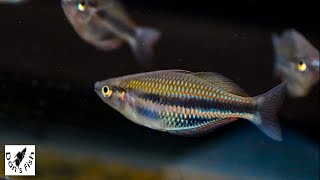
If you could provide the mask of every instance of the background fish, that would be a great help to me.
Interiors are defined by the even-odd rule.
[[[289,94],[293,97],[302,97],[307,95],[311,89],[319,80],[319,51],[298,32],[294,29],[290,29],[283,32],[281,36],[274,34],[272,36],[272,40],[274,48],[275,54],[274,72],[276,76],[281,78],[282,81],[288,81],[288,90]]]
[[[130,120],[136,123],[150,128],[175,134],[187,136],[198,135],[212,130],[218,127],[229,123],[241,118],[249,120],[264,132],[268,136],[275,140],[282,140],[281,130],[276,117],[276,112],[280,108],[286,88],[286,82],[283,83],[266,93],[255,97],[249,97],[236,85],[229,80],[222,76],[214,73],[204,73],[206,72],[195,73],[179,70],[167,70],[165,71],[157,71],[144,73],[109,79],[95,83],[95,91],[103,101],[121,113]]]
[[[0,4],[3,3],[13,4],[17,4],[27,2],[30,0],[0,0]]]
[[[153,44],[160,38],[160,32],[154,29],[141,27],[137,26],[129,17],[120,3],[114,0],[62,0],[62,7],[66,16],[79,36],[89,43],[102,50],[111,50],[120,47],[125,40],[131,47],[135,57],[141,65],[149,64],[153,54]]]

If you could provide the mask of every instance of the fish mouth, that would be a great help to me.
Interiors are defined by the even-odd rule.
[[[100,90],[102,86],[102,82],[99,81],[94,84],[94,89],[96,92],[100,91]]]

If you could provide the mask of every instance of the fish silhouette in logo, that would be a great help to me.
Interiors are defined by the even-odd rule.
[[[19,166],[22,161],[24,157],[26,152],[26,148],[25,147],[22,151],[17,153],[15,157],[16,159],[15,158],[14,163],[17,164],[15,165],[19,167]]]

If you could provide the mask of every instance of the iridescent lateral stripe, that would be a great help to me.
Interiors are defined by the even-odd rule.
[[[199,127],[183,129],[169,130],[168,132],[173,134],[177,134],[187,136],[191,136],[198,135],[202,134],[207,133],[219,127],[230,123],[238,119],[236,118],[225,118],[227,119],[222,119],[218,121],[215,121],[211,123],[205,124]]]
[[[137,90],[142,93],[155,95],[159,95],[163,97],[167,97],[181,99],[188,99],[192,98],[200,100],[204,100],[221,101],[233,103],[241,105],[247,104],[252,106],[256,103],[249,98],[234,95],[215,87],[212,85],[203,81],[196,80],[195,78],[183,79],[182,77],[168,76],[163,75],[158,77],[143,77],[140,79],[135,79],[128,82],[127,87],[128,89]]]
[[[130,81],[127,88],[137,92],[141,98],[145,100],[149,100],[158,104],[170,105],[174,105],[192,108],[211,109],[227,110],[231,112],[248,112],[254,110],[255,106],[255,102],[251,98],[234,95],[226,92],[219,89],[214,88],[206,83],[206,84],[193,81],[187,82],[180,80],[175,80],[179,78],[166,77],[170,79],[168,80],[163,79],[160,77],[150,77],[145,80],[137,80],[137,79]]]
[[[148,119],[157,121],[161,122],[162,126],[163,127],[170,131],[184,131],[184,134],[188,130],[194,132],[199,132],[206,131],[206,126],[212,128],[216,126],[220,126],[221,124],[225,124],[225,120],[232,117],[239,117],[247,119],[252,119],[254,114],[248,113],[230,113],[223,111],[207,111],[196,108],[186,108],[178,106],[174,106],[157,104],[151,101],[145,101],[141,100],[140,106],[137,107],[139,114]],[[237,118],[233,118],[234,121]]]
[[[204,98],[205,99],[195,98],[197,97],[191,98],[183,97],[181,98],[164,96],[152,94],[143,94],[139,97],[144,100],[153,102],[153,103],[172,106],[177,106],[187,108],[195,108],[203,110],[209,110],[213,112],[225,111],[229,113],[253,113],[254,111],[254,106],[251,104],[239,104],[221,100]]]
[[[145,103],[150,106],[138,107],[138,113],[143,116],[152,120],[162,120],[163,126],[167,129],[171,131],[184,131],[185,134],[188,130],[194,132],[194,131],[201,132],[206,131],[210,128],[217,127],[223,124],[236,120],[238,118],[230,118],[230,114],[224,113],[220,113],[200,112],[196,109],[182,108],[174,106],[154,105],[155,104]],[[247,114],[247,118],[251,118],[251,114]]]
[[[127,87],[131,92],[137,96],[142,103],[141,107],[138,107],[138,113],[150,119],[156,120],[160,120],[166,128],[177,131],[189,129],[191,131],[201,130],[201,128],[207,127],[211,124],[213,126],[217,125],[224,120],[232,117],[239,118],[252,119],[255,111],[255,102],[251,99],[247,97],[242,97],[228,93],[220,88],[214,88],[212,84],[186,76],[178,76],[160,75],[157,76],[137,78],[128,82]]]

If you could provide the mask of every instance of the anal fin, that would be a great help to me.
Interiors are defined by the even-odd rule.
[[[218,121],[214,121],[212,122],[199,127],[188,128],[182,129],[178,129],[166,131],[169,132],[171,134],[180,135],[178,136],[194,137],[206,134],[213,131],[214,130],[219,127],[223,126],[232,122],[238,119],[239,118],[226,118]]]

